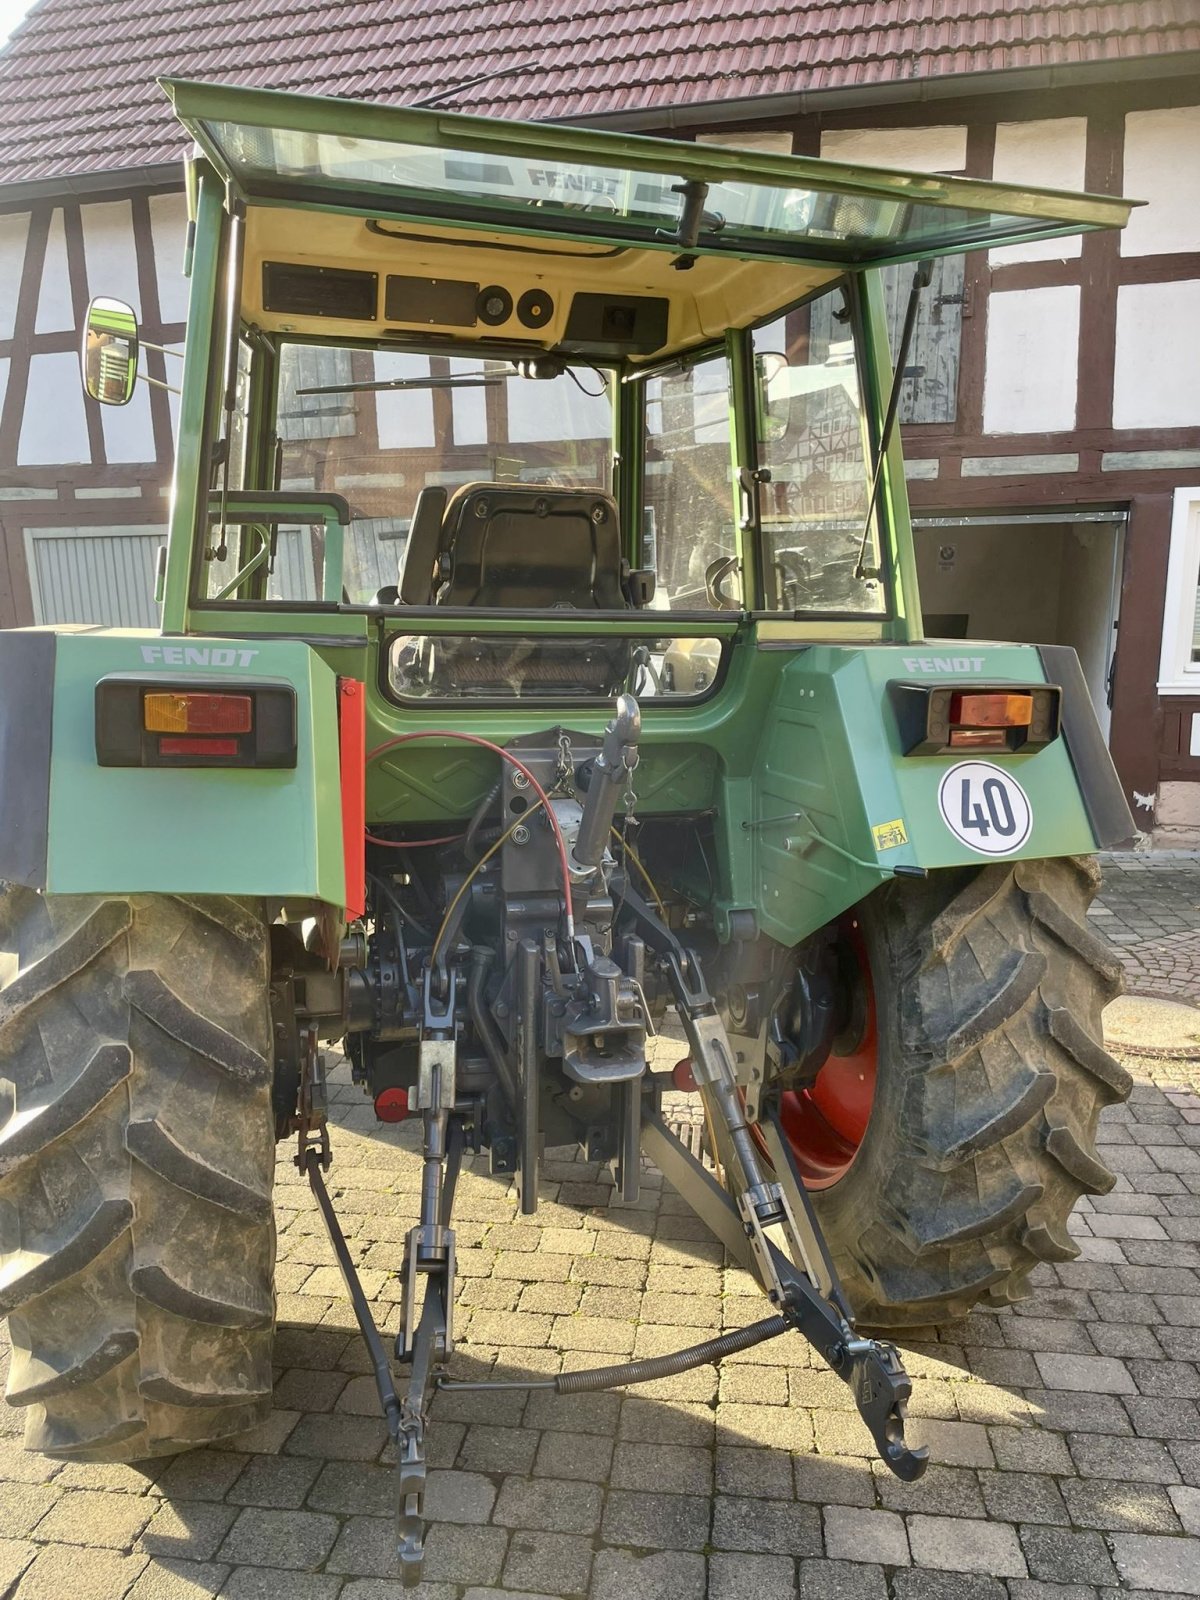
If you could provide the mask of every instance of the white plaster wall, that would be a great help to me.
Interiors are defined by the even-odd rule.
[[[429,390],[382,391],[374,395],[379,441],[381,449],[431,447],[435,443],[432,394]],[[390,351],[377,351],[373,360],[376,380],[429,377],[429,357]]]
[[[827,159],[923,171],[962,172],[966,159],[966,127],[945,125],[914,128],[827,130],[822,133],[821,156]]]
[[[106,458],[109,463],[153,463],[155,455],[150,403],[150,389],[144,382],[137,382],[130,402],[121,408],[107,405],[98,407],[101,416]]]
[[[984,432],[989,434],[1064,431],[1074,427],[1076,414],[1080,295],[1079,286],[1061,286],[995,293],[989,295],[984,402]]]
[[[0,339],[10,339],[13,335],[18,295],[22,273],[29,218],[28,212],[0,215]]]
[[[1200,279],[1119,287],[1117,305],[1113,424],[1118,428],[1178,427],[1200,425]]]
[[[58,332],[73,329],[76,323],[69,280],[62,209],[56,209],[52,215],[48,233],[44,265],[41,279],[34,331],[41,333]]]
[[[1131,256],[1200,250],[1200,105],[1130,113],[1125,120],[1123,194],[1149,203],[1135,209],[1121,237],[1122,254]]]
[[[81,216],[89,297],[105,295],[127,302],[141,319],[142,313],[139,280],[133,232],[132,207],[128,201],[86,205],[81,206]]]
[[[792,150],[792,134],[784,130],[766,130],[758,132],[743,130],[738,132],[714,132],[697,134],[695,142],[779,154],[790,154]]]
[[[90,458],[83,394],[80,382],[78,356],[73,352],[32,355],[17,454],[18,465],[51,465],[89,462]]]
[[[993,179],[1016,186],[1034,186],[1074,190],[1084,189],[1087,123],[1084,117],[998,124],[997,128]],[[995,265],[1011,262],[1064,259],[1078,256],[1082,245],[1079,236],[1003,247],[990,251],[990,262]]]
[[[0,358],[0,411],[2,411],[6,392],[10,362],[8,357]]]
[[[187,309],[188,281],[183,276],[183,262],[187,223],[186,200],[182,193],[152,196],[149,203],[160,311],[163,322],[186,321]]]

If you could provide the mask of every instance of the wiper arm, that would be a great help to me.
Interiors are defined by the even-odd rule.
[[[921,293],[931,282],[934,261],[929,259],[917,262],[908,300],[887,408],[878,446],[860,545],[854,571],[855,579],[878,578],[878,570],[865,568],[864,559],[870,535],[875,507],[882,478],[883,465],[890,443],[898,412],[902,386],[907,376],[907,358],[914,331]]]
[[[493,386],[506,381],[504,375],[474,377],[466,376],[436,376],[424,378],[364,381],[351,383],[297,388],[295,392],[297,396],[340,394],[353,392],[461,388]]]

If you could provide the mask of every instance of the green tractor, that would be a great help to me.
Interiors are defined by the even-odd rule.
[[[198,149],[188,167],[190,292],[169,539],[158,572],[161,629],[33,628],[0,634],[0,1298],[14,1345],[7,1400],[27,1409],[28,1447],[78,1461],[136,1460],[238,1433],[265,1416],[272,1385],[275,1142],[290,1139],[334,1239],[397,1449],[398,1551],[406,1579],[419,1574],[428,1410],[453,1350],[454,1188],[464,1153],[482,1153],[534,1214],[542,1150],[576,1142],[634,1199],[646,1155],[764,1286],[766,1316],[678,1355],[529,1383],[574,1393],[684,1370],[798,1328],[847,1385],[887,1464],[912,1479],[926,1462],[903,1432],[909,1383],[894,1346],[872,1333],[939,1323],[1026,1295],[1032,1268],[1077,1254],[1066,1224],[1076,1198],[1113,1184],[1094,1146],[1098,1112],[1130,1086],[1102,1045],[1100,1018],[1120,971],[1084,918],[1098,881],[1090,856],[1134,830],[1070,649],[924,639],[896,418],[920,294],[935,255],[1124,224],[1126,202],[619,135],[169,81],[165,87]],[[377,1332],[329,1198],[324,1046],[340,1041],[382,1122],[419,1118],[424,1187],[401,1255],[402,1307],[394,1351]],[[83,340],[84,387],[96,401],[127,403],[137,378],[140,330],[128,306],[94,301]],[[697,1094],[708,1132],[704,1161],[661,1109],[669,1087]],[[648,1069],[647,1042],[669,1012],[685,1038],[672,1076]]]

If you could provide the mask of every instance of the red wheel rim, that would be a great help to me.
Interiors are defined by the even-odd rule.
[[[846,918],[841,926],[843,942],[855,961],[865,1003],[861,1035],[851,1054],[830,1054],[812,1085],[802,1090],[784,1092],[780,1098],[780,1121],[807,1189],[828,1189],[844,1176],[857,1155],[869,1123],[876,1083],[878,1048],[877,1013],[867,950],[857,918]]]

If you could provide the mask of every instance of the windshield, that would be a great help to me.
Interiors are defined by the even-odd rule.
[[[357,604],[394,602],[418,498],[425,488],[453,491],[469,483],[528,484],[610,491],[612,475],[612,409],[608,373],[589,365],[562,370],[555,376],[519,376],[511,362],[289,342],[280,351],[276,429],[279,441],[279,488],[300,501],[313,494],[340,494],[349,505],[340,597]],[[267,600],[308,601],[322,598],[324,527],[299,523],[279,528],[267,582]],[[205,597],[217,598],[235,571],[232,545],[227,559],[209,561]]]

